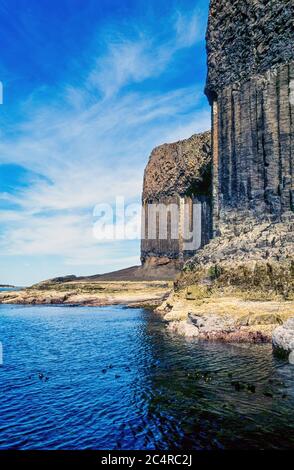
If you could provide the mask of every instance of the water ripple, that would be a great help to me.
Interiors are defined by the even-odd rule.
[[[162,323],[149,312],[139,309],[126,309],[119,307],[95,308],[38,307],[2,306],[0,308],[0,337],[4,351],[4,364],[0,369],[0,449],[171,449],[276,448],[291,448],[294,444],[294,368],[274,358],[269,345],[224,345],[217,343],[190,341],[168,335]]]

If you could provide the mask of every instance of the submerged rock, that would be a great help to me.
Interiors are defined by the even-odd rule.
[[[280,326],[274,330],[272,338],[272,342],[274,350],[277,353],[284,356],[289,355],[289,361],[294,360],[294,318],[290,318],[290,319]]]

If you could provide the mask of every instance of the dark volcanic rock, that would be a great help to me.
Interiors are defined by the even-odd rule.
[[[278,220],[284,212],[293,212],[294,194],[293,101],[291,97],[291,85],[294,79],[294,22],[294,0],[211,0],[207,37],[208,69],[206,92],[213,107],[213,152],[214,234],[220,233],[219,225],[228,209],[249,210],[256,216],[258,222],[267,213],[273,214]]]
[[[144,265],[148,264],[150,260],[162,259],[181,260],[190,256],[202,245],[209,241],[211,234],[211,135],[209,131],[198,135],[194,135],[188,139],[174,143],[161,145],[152,151],[144,176],[144,183],[142,200],[143,206],[143,225],[141,251],[141,259]],[[197,235],[198,244],[197,248],[185,248],[185,236],[183,228],[186,222],[186,226],[192,227]],[[166,234],[163,238],[158,232],[162,222],[166,227]],[[200,212],[197,222],[194,216],[195,205],[197,204]],[[175,215],[171,215],[170,207],[176,208]],[[161,222],[158,220],[161,215]]]
[[[194,265],[224,262],[263,260],[288,262],[289,269],[292,273],[294,210],[294,109],[291,90],[294,85],[294,21],[294,0],[211,0],[207,38],[208,69],[206,92],[212,105],[213,203],[213,234],[215,238],[209,246],[195,256]]]
[[[289,63],[294,60],[294,50],[293,46],[294,26],[293,20],[294,14],[294,0],[211,0],[207,37],[208,72],[206,88],[206,92],[211,100],[227,86],[236,83],[243,83],[249,80],[254,76],[261,74],[281,64]]]
[[[192,337],[233,342],[269,342],[275,325],[292,315],[294,292],[294,141],[294,0],[211,0],[207,36],[208,69],[206,92],[212,107],[212,240],[196,252],[185,264],[181,276],[175,281],[175,293],[157,311],[164,312],[170,331]],[[273,338],[275,348],[290,351],[289,362],[294,363],[293,321],[286,326],[278,327]],[[245,387],[238,382],[231,382],[237,391]],[[255,388],[250,386],[250,392],[254,394]],[[269,391],[266,396],[273,397]],[[238,320],[240,310],[242,314]]]
[[[209,131],[202,134],[194,135],[188,139],[169,144],[164,144],[155,148],[152,152],[144,174],[143,201],[161,201],[163,197],[178,196],[184,196],[190,191],[208,193],[211,180],[211,135]]]

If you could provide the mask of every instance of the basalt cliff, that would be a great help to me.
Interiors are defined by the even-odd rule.
[[[211,138],[210,131],[198,135],[194,135],[188,139],[174,143],[161,145],[152,151],[148,164],[145,170],[142,202],[143,208],[142,227],[141,258],[143,265],[162,263],[165,259],[179,266],[186,259],[192,256],[202,246],[208,243],[212,234],[212,219]],[[183,221],[186,216],[188,225],[195,223],[194,217],[198,215],[197,225],[196,246],[188,245],[184,231]],[[160,235],[160,222],[166,230]],[[193,212],[193,207],[198,208],[198,213]],[[176,209],[171,218],[172,208]]]
[[[208,73],[205,91],[212,107],[213,213],[212,219],[214,240],[193,258],[187,267],[194,269],[203,264],[214,266],[220,276],[228,263],[230,272],[234,271],[230,282],[239,284],[242,270],[236,264],[246,266],[245,281],[253,277],[255,282],[268,289],[271,282],[273,290],[288,295],[293,292],[294,164],[294,110],[292,92],[294,76],[294,27],[293,23],[294,5],[292,1],[262,0],[255,1],[211,0],[207,35]]]
[[[206,40],[208,69],[205,91],[212,109],[211,150],[211,170],[204,172],[205,201],[201,189],[193,183],[193,176],[197,180],[203,161],[200,144],[201,136],[192,138],[190,152],[196,161],[185,173],[185,155],[174,150],[183,146],[187,142],[160,147],[153,152],[145,173],[143,203],[156,199],[165,203],[171,198],[191,197],[190,184],[194,189],[192,199],[206,205],[205,217],[200,217],[201,242],[194,251],[183,255],[177,244],[173,250],[162,248],[161,240],[142,241],[142,262],[150,256],[172,256],[186,259],[181,276],[176,281],[175,291],[161,309],[168,320],[189,320],[184,324],[174,323],[171,328],[198,335],[201,330],[199,324],[206,324],[202,316],[213,313],[216,317],[204,334],[211,334],[213,323],[218,325],[216,336],[223,337],[224,331],[232,332],[232,318],[235,312],[239,337],[243,327],[251,327],[253,337],[263,329],[259,327],[264,322],[270,335],[273,325],[281,323],[294,313],[294,212],[294,23],[294,4],[292,0],[211,0]]]

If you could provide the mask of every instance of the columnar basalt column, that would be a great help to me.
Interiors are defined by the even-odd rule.
[[[213,233],[214,237],[218,232],[219,206],[219,126],[218,105],[218,101],[213,101],[212,108],[212,130],[213,128],[212,137],[212,212],[213,216],[212,221],[212,226]]]
[[[206,93],[212,106],[213,183],[213,225],[215,236],[223,222],[229,220],[231,213],[235,221],[236,211],[249,213],[259,220],[267,217],[277,221],[293,213],[294,182],[293,178],[294,156],[293,102],[290,97],[292,80],[294,75],[294,0],[211,0],[207,38],[208,70]]]
[[[188,139],[170,144],[165,144],[153,150],[144,175],[144,184],[142,201],[143,215],[142,219],[143,225],[142,229],[141,258],[143,263],[150,258],[163,258],[181,261],[191,256],[202,246],[210,240],[212,230],[211,225],[212,221],[211,206],[211,138],[210,131],[199,135],[195,135]],[[193,230],[194,238],[189,236]]]

